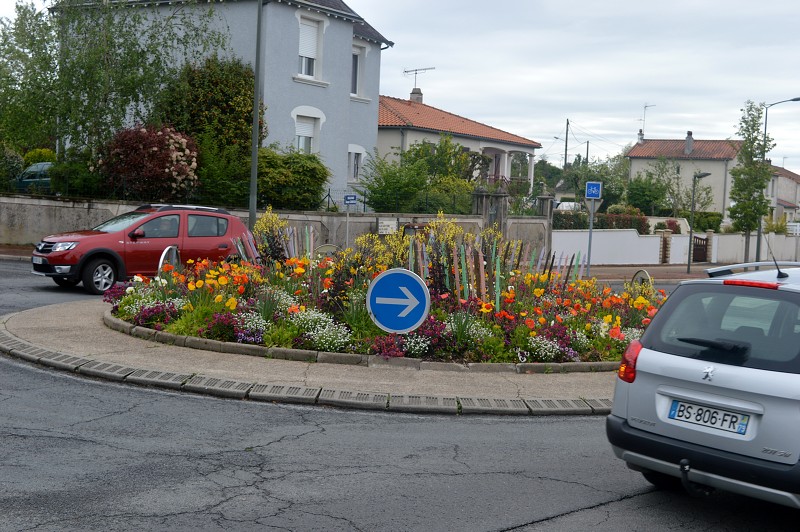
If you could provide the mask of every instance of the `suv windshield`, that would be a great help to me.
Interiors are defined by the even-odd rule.
[[[643,347],[666,353],[715,362],[790,373],[800,373],[800,294],[795,292],[718,284],[688,284],[679,286],[670,296],[641,339]]]
[[[142,219],[153,213],[138,211],[134,211],[117,216],[104,222],[91,229],[99,231],[110,233],[125,229]]]

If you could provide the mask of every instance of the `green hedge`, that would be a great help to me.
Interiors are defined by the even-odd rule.
[[[640,234],[649,234],[649,225],[646,217],[642,215],[612,214],[598,213],[593,227],[597,229],[635,229]],[[554,211],[553,216],[553,230],[588,229],[589,225],[588,213],[578,212],[562,212]]]

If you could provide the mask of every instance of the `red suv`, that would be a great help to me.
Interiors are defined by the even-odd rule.
[[[120,280],[129,279],[138,274],[154,276],[157,272],[162,255],[167,248],[175,245],[184,263],[188,259],[203,259],[220,260],[233,257],[242,257],[253,261],[257,258],[253,236],[239,218],[222,209],[204,207],[154,204],[143,206],[102,223],[90,230],[73,231],[48,236],[36,245],[32,257],[32,273],[50,277],[61,287],[72,287],[81,282],[88,293],[102,294]]]

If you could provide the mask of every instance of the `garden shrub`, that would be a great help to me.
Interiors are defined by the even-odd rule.
[[[24,163],[26,167],[39,162],[57,162],[57,156],[55,152],[48,148],[38,148],[28,151],[24,156]]]
[[[91,171],[99,171],[105,178],[107,185],[114,190],[122,192],[121,197],[158,201],[178,201],[187,197],[197,185],[197,147],[193,139],[182,134],[169,127],[140,126],[119,131],[104,148],[95,166],[90,167]]]
[[[0,186],[4,190],[10,190],[14,179],[21,173],[24,168],[24,160],[22,156],[5,144],[0,143]]]
[[[262,203],[276,209],[315,210],[320,207],[324,193],[324,186],[331,174],[330,170],[324,165],[317,154],[308,154],[292,149],[280,151],[274,146],[258,149],[258,186]]]

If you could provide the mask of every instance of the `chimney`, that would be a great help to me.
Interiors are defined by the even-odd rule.
[[[417,103],[423,103],[423,95],[421,89],[420,89],[416,87],[412,89],[410,96],[410,100]]]
[[[685,141],[684,155],[689,155],[692,153],[694,140],[692,136],[692,131],[687,131],[687,135]]]
[[[644,142],[644,137],[643,130],[641,129],[639,129],[638,135],[638,139],[637,143],[641,144],[642,143]]]

